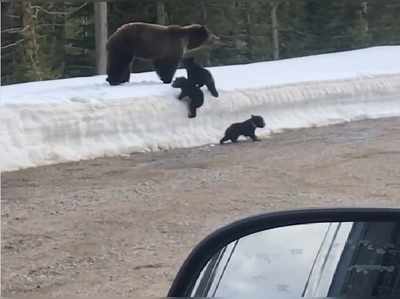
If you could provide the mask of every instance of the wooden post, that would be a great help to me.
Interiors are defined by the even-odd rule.
[[[106,74],[107,62],[107,58],[106,45],[108,37],[107,28],[107,2],[94,2],[95,24],[95,31],[96,53],[96,65],[98,74]]]

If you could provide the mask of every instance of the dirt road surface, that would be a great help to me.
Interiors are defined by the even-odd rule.
[[[310,207],[332,207],[355,206],[400,207],[400,118],[356,122],[326,127],[297,130],[273,135],[259,143],[245,142],[235,145],[211,146],[162,152],[133,154],[127,157],[107,158],[35,168],[2,174],[1,186],[2,220],[2,295],[50,295],[54,296],[79,295],[122,295],[134,298],[140,296],[164,296],[178,268],[192,247],[206,235],[219,226],[252,214],[277,210]]]

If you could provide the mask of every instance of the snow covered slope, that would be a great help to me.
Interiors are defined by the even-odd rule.
[[[132,152],[194,146],[217,142],[221,138],[226,127],[233,122],[245,120],[252,114],[262,114],[268,126],[257,133],[261,136],[266,136],[271,132],[286,128],[294,128],[328,124],[359,119],[392,116],[400,116],[400,46],[368,48],[367,49],[269,62],[211,68],[221,97],[213,99],[207,91],[205,105],[199,109],[197,119],[188,119],[186,106],[175,98],[179,91],[161,83],[153,72],[131,75],[131,82],[120,86],[109,86],[105,81],[105,76],[34,82],[1,87],[0,125],[0,170],[12,170],[28,167]],[[186,74],[180,69],[177,76]]]

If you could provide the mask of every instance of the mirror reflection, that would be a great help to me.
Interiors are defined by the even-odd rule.
[[[344,223],[320,223],[288,226],[264,231],[247,236],[233,242],[219,251],[208,263],[199,276],[192,291],[192,297],[266,298],[334,297],[369,298],[400,298],[400,222],[348,222]]]

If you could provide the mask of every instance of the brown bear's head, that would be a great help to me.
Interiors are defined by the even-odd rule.
[[[189,51],[190,50],[198,48],[214,42],[214,41],[219,39],[217,36],[210,32],[208,28],[206,26],[197,24],[191,24],[193,25],[184,26],[185,31],[188,33],[188,43],[187,47]]]
[[[195,63],[194,57],[190,56],[188,57],[184,57],[186,58],[182,59],[182,65],[185,67],[192,67]]]

